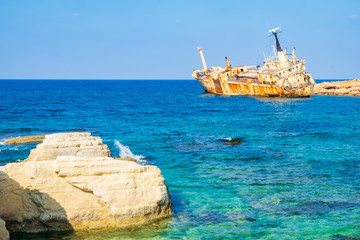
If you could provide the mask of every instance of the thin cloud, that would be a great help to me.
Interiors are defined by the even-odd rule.
[[[74,12],[73,15],[75,17],[79,17],[80,15],[80,13],[76,12]]]
[[[359,19],[360,17],[360,15],[356,14],[352,14],[348,16],[350,19]]]
[[[181,24],[183,21],[180,19],[176,19],[176,23]]]

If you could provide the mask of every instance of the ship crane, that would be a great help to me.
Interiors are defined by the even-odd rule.
[[[225,57],[226,63],[226,68],[225,69],[226,71],[230,71],[232,68],[230,63],[227,57]]]
[[[200,54],[204,70],[207,75],[208,72],[207,67],[204,56],[202,50],[204,49],[201,47],[197,47],[198,50]]]

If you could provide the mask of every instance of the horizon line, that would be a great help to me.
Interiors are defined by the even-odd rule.
[[[26,78],[12,79],[8,79],[2,78],[4,79],[0,79],[0,81],[3,80],[71,80],[69,81],[76,80],[96,80],[111,81],[115,80],[116,81],[120,81],[124,80],[125,81],[138,80],[142,80],[146,81],[151,80],[160,80],[158,81],[167,80],[176,80],[174,81],[181,80],[197,80],[195,79],[84,79],[74,79],[68,78],[64,79],[56,78],[50,79],[52,78],[47,79],[43,78],[36,79],[34,78],[24,79]]]
[[[100,81],[143,81],[184,81],[188,81],[192,80],[197,81],[197,79],[84,79],[72,79],[68,78],[64,79],[56,78],[52,79],[48,78],[50,79],[27,79],[22,78],[16,79],[7,79],[3,78],[5,79],[0,79],[0,81],[7,80],[16,80],[14,81],[21,80],[36,80],[34,81],[41,80],[49,80],[53,81],[60,80],[69,81],[78,80],[91,81],[89,80]],[[346,78],[317,78],[313,80],[357,80],[357,78],[350,78],[352,79]]]

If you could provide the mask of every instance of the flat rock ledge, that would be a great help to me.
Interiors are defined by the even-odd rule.
[[[92,136],[88,133],[77,133],[46,134],[44,141],[31,151],[27,159],[19,163],[11,163],[0,168],[0,216],[6,223],[6,227],[9,232],[21,231],[26,232],[48,231],[61,230],[59,231],[100,228],[119,228],[146,224],[172,215],[172,202],[161,171],[155,166],[140,165],[129,159],[113,158],[107,145],[103,144],[101,138]],[[2,233],[0,220],[0,232]]]
[[[15,145],[19,144],[36,143],[42,142],[45,138],[45,136],[44,135],[40,135],[38,136],[27,136],[16,138],[12,138],[4,142],[4,144]]]
[[[313,90],[312,93],[314,95],[327,95],[348,96],[360,96],[360,80],[352,80],[348,81],[344,81],[328,82],[324,82],[315,85]]]

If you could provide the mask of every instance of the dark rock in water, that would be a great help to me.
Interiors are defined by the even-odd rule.
[[[22,132],[31,132],[39,130],[38,128],[20,128],[19,131]]]
[[[73,132],[83,132],[87,130],[85,129],[68,129],[68,131]]]
[[[262,160],[265,158],[261,157],[255,157],[257,156],[253,157],[249,156],[251,157],[246,157],[239,159],[242,161],[248,162],[252,162]]]
[[[351,237],[338,234],[332,236],[334,240],[336,239],[341,240],[360,240],[360,237]]]
[[[280,204],[276,205],[263,203],[251,205],[255,209],[265,211],[272,212],[276,214],[280,214],[303,215],[320,215],[325,214],[332,211],[339,211],[359,207],[360,205],[359,203],[351,202],[340,202],[332,201],[334,202],[317,201],[307,202],[294,205],[286,206],[286,204]]]
[[[360,204],[356,203],[342,202],[332,202],[316,201],[314,202],[310,202],[299,204],[293,207],[282,209],[286,212],[294,214],[321,214],[334,210],[339,210],[351,208],[356,207],[358,207]]]
[[[257,220],[251,217],[250,217],[245,214],[238,212],[228,212],[223,215],[219,213],[217,213],[213,211],[202,211],[204,212],[200,212],[197,216],[193,216],[197,219],[195,220],[201,222],[202,224],[213,223],[219,223],[227,221],[233,221],[231,222],[238,221],[248,221],[252,222]]]
[[[225,138],[220,140],[226,145],[230,146],[234,146],[242,144],[244,141],[243,139],[239,138]]]
[[[212,211],[202,211],[204,212],[200,212],[198,216],[196,217],[198,221],[204,224],[206,223],[223,222],[226,218],[222,215]]]
[[[256,221],[256,219],[250,216],[248,215],[250,214],[240,212],[238,211],[230,211],[225,214],[227,220],[232,221],[247,221],[252,222]]]

